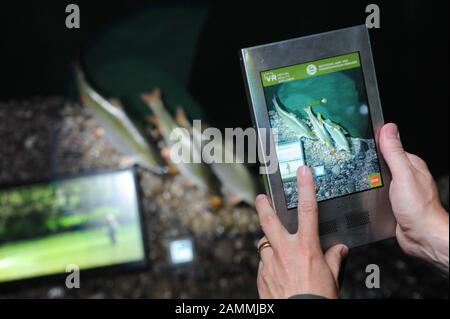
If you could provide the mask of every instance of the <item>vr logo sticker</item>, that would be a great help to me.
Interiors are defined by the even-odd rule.
[[[264,74],[264,76],[267,82],[277,81],[277,76],[275,74],[271,73],[266,73],[268,74]]]
[[[265,73],[264,75],[264,79],[268,82],[273,82],[278,80],[278,79],[277,75],[272,72],[268,72],[270,73]]]

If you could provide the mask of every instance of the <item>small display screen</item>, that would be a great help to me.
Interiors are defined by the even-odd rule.
[[[68,265],[76,265],[81,270],[143,261],[145,257],[135,181],[132,170],[121,171],[67,179],[46,183],[41,183],[0,190],[0,282],[11,281],[66,272]]]
[[[317,200],[322,201],[383,186],[376,146],[359,53],[355,52],[334,57],[261,72],[261,78],[271,127],[273,131],[280,173],[288,209],[298,207],[298,197],[296,171],[300,165],[306,165],[312,169],[315,181]]]
[[[188,239],[177,239],[170,242],[170,260],[173,265],[189,263],[193,261],[194,259],[193,245],[192,240]]]

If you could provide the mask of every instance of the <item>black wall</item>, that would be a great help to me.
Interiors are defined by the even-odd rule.
[[[31,1],[17,0],[0,3],[0,100],[29,98],[36,95],[67,94],[67,82],[70,77],[70,63],[83,45],[90,41],[95,41],[94,35],[118,20],[150,4],[167,5],[182,3],[186,5],[211,5],[211,11],[201,35],[188,89],[206,109],[212,123],[222,127],[240,126],[245,127],[251,124],[237,52],[240,48],[277,41],[364,23],[366,17],[365,8],[368,3],[377,3],[381,10],[381,29],[371,31],[372,43],[385,119],[399,124],[403,142],[408,150],[424,158],[429,164],[435,176],[448,173],[448,112],[449,106],[448,91],[449,85],[448,58],[449,2],[445,0],[426,1],[418,0],[374,1],[338,0],[278,1],[217,2],[193,1],[78,1]],[[80,31],[68,30],[64,27],[65,14],[64,9],[67,3],[77,3],[82,5],[82,27]]]
[[[448,59],[449,1],[420,1],[416,0],[386,1],[341,1],[315,0],[317,1],[263,2],[242,2],[238,5],[232,6],[223,2],[214,5],[204,28],[198,47],[198,52],[189,87],[194,97],[207,107],[219,126],[239,126],[246,127],[251,124],[237,52],[240,48],[278,41],[365,23],[366,16],[365,9],[368,4],[375,3],[379,5],[381,13],[381,29],[371,29],[372,44],[383,109],[386,121],[399,123],[403,142],[408,151],[418,154],[427,161],[435,175],[448,173],[448,117],[449,101],[448,96],[449,82]]]

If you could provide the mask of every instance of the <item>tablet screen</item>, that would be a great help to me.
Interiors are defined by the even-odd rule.
[[[359,53],[355,52],[334,57],[262,72],[261,76],[270,122],[276,143],[276,152],[288,210],[297,207],[298,199],[296,171],[300,165],[306,165],[312,169],[315,181],[318,202],[379,187],[383,185],[374,136]]]
[[[66,266],[75,265],[82,270],[144,261],[145,256],[135,180],[132,170],[119,171],[22,186],[0,190],[0,282],[17,280],[66,272]]]

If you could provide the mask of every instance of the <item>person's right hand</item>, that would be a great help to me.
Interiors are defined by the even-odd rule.
[[[400,139],[397,126],[391,123],[385,125],[380,132],[380,148],[392,175],[392,179],[390,187],[390,200],[397,223],[396,233],[399,244],[407,254],[429,261],[448,274],[449,260],[449,215],[442,206],[440,202],[436,186],[432,176],[425,162],[417,156],[404,151]]]

